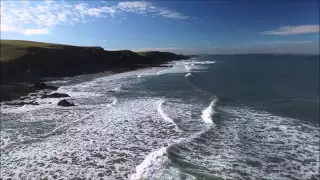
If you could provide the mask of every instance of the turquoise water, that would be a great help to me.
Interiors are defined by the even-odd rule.
[[[61,86],[57,91],[67,93],[72,97],[68,100],[75,103],[76,107],[64,108],[55,105],[59,99],[41,99],[41,92],[29,97],[40,103],[39,107],[30,105],[18,107],[2,104],[1,135],[2,156],[1,160],[2,168],[1,175],[5,179],[10,177],[14,179],[48,178],[67,179],[79,178],[90,179],[191,179],[253,179],[319,179],[319,100],[319,56],[260,55],[216,55],[214,56],[203,56],[190,60],[171,62],[172,68],[150,68],[109,76],[99,74],[65,78],[49,82]]]

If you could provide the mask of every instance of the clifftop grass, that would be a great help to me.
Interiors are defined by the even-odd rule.
[[[0,61],[4,61],[17,59],[18,58],[29,54],[31,52],[27,50],[30,48],[34,48],[34,47],[38,48],[55,49],[63,49],[69,47],[75,47],[77,46],[65,45],[57,44],[38,42],[29,41],[11,40],[0,40],[1,46],[0,50],[1,52],[0,57]]]
[[[187,57],[181,54],[178,55],[173,53],[168,52],[152,51],[148,51],[146,52],[137,52],[137,54],[139,54],[141,56],[152,58],[157,60],[166,59],[170,59],[175,60],[180,57],[182,57],[180,58]]]

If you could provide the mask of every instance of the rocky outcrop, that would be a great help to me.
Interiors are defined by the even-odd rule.
[[[39,105],[39,103],[37,102],[17,102],[13,103],[6,103],[6,105],[18,106],[29,105]]]
[[[42,98],[57,98],[70,97],[68,94],[62,93],[53,93],[51,94],[42,96]]]
[[[60,106],[66,107],[75,106],[74,104],[70,102],[65,99],[64,99],[60,101],[59,101],[57,105]]]

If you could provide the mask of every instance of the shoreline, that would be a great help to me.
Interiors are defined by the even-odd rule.
[[[24,100],[28,100],[28,97],[27,97],[30,93],[34,93],[41,90],[34,88],[34,80],[28,81],[23,81],[23,80],[19,82],[15,82],[4,84],[0,83],[0,93],[1,97],[0,99],[0,103],[8,103],[11,101],[16,100],[20,100],[23,102]],[[71,77],[94,74],[106,76],[111,76],[117,74],[133,71],[140,69],[150,68],[155,67],[172,67],[170,66],[162,64],[158,65],[138,65],[134,67],[136,68],[114,68],[111,70],[107,70],[99,72],[87,73],[71,76],[49,77],[42,78],[35,83],[39,83],[42,82],[48,85],[51,85],[51,83],[47,81],[55,80],[59,81],[60,80],[67,77]],[[54,92],[56,90],[51,90],[50,93]],[[58,86],[55,87],[59,88]]]
[[[111,51],[105,50],[101,47],[89,47],[75,46],[28,41],[8,40],[1,40],[1,53],[0,60],[1,72],[0,93],[1,95],[0,102],[14,100],[35,91],[35,84],[40,84],[45,78],[60,78],[76,76],[87,74],[92,74],[102,72],[120,73],[148,67],[166,67],[164,64],[171,61],[189,59],[195,56],[190,55],[175,54],[168,52],[151,51],[143,52],[135,52],[127,50]]]

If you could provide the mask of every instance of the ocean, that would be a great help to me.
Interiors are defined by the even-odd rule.
[[[60,86],[57,92],[70,94],[69,100],[77,106],[65,108],[56,105],[60,99],[41,99],[42,91],[30,94],[28,98],[37,101],[41,105],[26,105],[18,107],[1,103],[1,179],[86,179],[179,180],[217,180],[222,179],[251,180],[290,180],[294,179],[305,180],[320,179],[319,90],[319,56],[299,55],[261,55],[205,55],[187,60],[170,62],[168,67],[157,67],[144,69],[107,76],[102,73],[47,80],[51,84]]]

